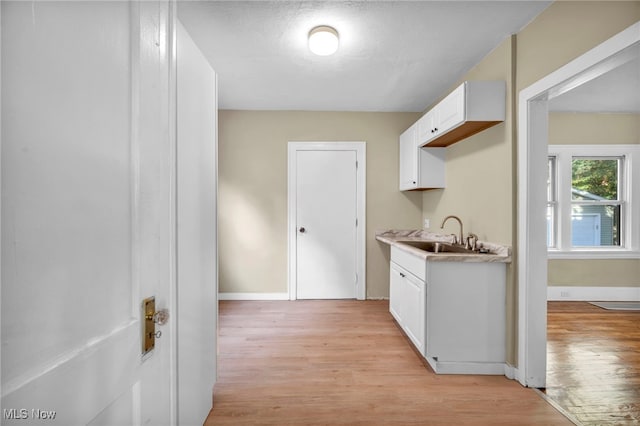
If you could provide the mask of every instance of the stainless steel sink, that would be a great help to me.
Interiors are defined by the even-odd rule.
[[[399,241],[399,243],[405,244],[416,248],[422,250],[433,253],[462,253],[475,254],[475,252],[462,246],[454,245],[449,243],[430,241]]]

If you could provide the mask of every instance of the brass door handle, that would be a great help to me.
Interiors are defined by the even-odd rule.
[[[161,331],[155,329],[156,324],[159,325],[165,325],[169,320],[169,312],[167,308],[156,311],[155,306],[155,297],[152,296],[143,300],[142,305],[142,315],[143,319],[142,324],[142,354],[145,355],[154,349],[155,345],[155,339],[161,337],[162,333]]]

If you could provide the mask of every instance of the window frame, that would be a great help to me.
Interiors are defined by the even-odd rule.
[[[555,160],[555,175],[551,176],[552,184],[555,184],[555,197],[554,208],[556,216],[554,240],[554,246],[547,247],[547,254],[550,259],[601,259],[614,258],[623,259],[640,257],[640,145],[548,145],[548,162],[552,156]],[[619,193],[618,200],[609,204],[615,204],[619,202],[621,206],[620,221],[620,246],[582,246],[572,247],[571,230],[572,209],[574,202],[571,192],[572,188],[572,159],[577,158],[623,158],[622,164],[618,171],[618,179]],[[547,194],[547,212],[550,205],[549,194]]]
[[[558,185],[557,166],[558,160],[556,154],[550,154],[547,161],[548,165],[548,170],[547,201],[547,218],[548,222],[547,233],[547,244],[551,236],[552,244],[548,245],[548,249],[558,249],[558,222],[559,218],[558,211]],[[549,224],[551,225],[551,229],[549,229]]]

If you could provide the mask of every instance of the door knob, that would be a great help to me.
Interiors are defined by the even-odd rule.
[[[152,314],[151,317],[152,321],[156,324],[160,325],[164,325],[168,322],[169,318],[169,313],[168,309],[164,308],[166,309],[161,309]],[[146,316],[147,320],[149,317],[147,314]]]
[[[306,231],[307,230],[303,227],[300,227],[299,230],[300,233],[305,233]]]
[[[142,323],[143,332],[142,345],[142,354],[145,355],[155,348],[155,339],[161,337],[162,333],[160,330],[156,331],[155,326],[167,324],[169,319],[169,313],[168,309],[160,309],[156,311],[155,302],[155,297],[150,297],[142,301],[142,314],[143,318]]]

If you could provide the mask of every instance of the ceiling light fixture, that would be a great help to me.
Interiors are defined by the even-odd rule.
[[[326,56],[331,55],[337,51],[339,44],[339,36],[337,31],[333,28],[329,26],[316,26],[309,32],[308,41],[309,49],[315,54],[321,56]]]

